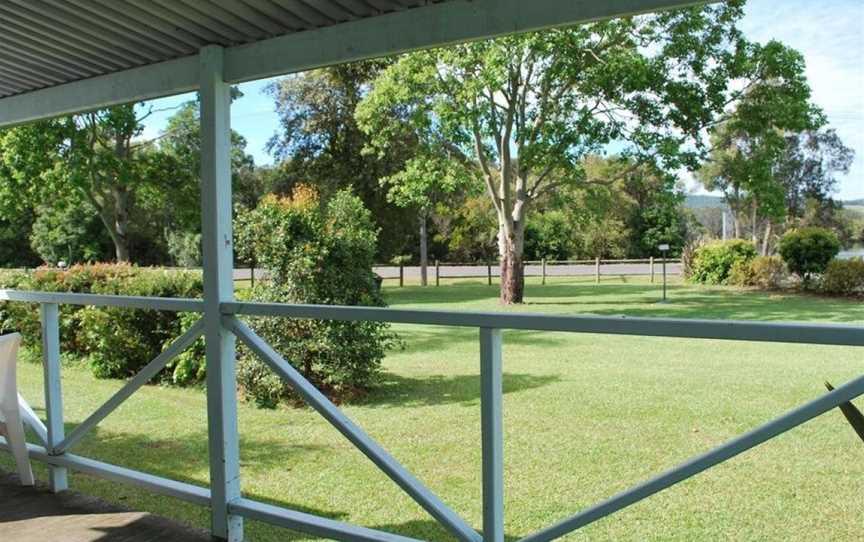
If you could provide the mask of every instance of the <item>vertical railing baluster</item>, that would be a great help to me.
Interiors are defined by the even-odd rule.
[[[503,379],[502,356],[502,334],[500,329],[480,328],[481,381],[481,425],[482,459],[483,542],[504,542],[503,505]]]
[[[63,403],[62,396],[60,357],[59,308],[57,304],[49,303],[40,304],[40,312],[42,339],[44,383],[47,435],[47,447],[50,455],[55,455],[52,449],[64,439]],[[68,489],[68,476],[66,467],[49,466],[49,483],[51,490],[56,493]]]

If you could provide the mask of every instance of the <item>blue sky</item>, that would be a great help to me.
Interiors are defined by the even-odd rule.
[[[750,0],[741,28],[751,40],[762,42],[777,39],[801,51],[807,61],[807,75],[813,90],[814,101],[826,112],[832,127],[836,128],[845,144],[856,151],[856,158],[850,173],[842,178],[837,196],[842,199],[864,198],[864,0]],[[244,97],[235,102],[232,111],[232,127],[248,139],[248,150],[259,164],[272,163],[272,158],[265,151],[266,142],[276,131],[278,125],[271,98],[263,92],[270,80],[240,84]],[[158,135],[172,111],[155,114],[147,120],[146,137]],[[156,109],[171,107],[190,99],[190,94],[153,101]],[[691,186],[692,191],[699,191],[697,186]]]

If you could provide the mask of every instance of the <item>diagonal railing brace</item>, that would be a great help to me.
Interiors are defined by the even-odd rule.
[[[431,515],[460,540],[467,542],[480,542],[481,536],[469,525],[426,487],[394,458],[349,418],[266,342],[244,323],[232,316],[226,316],[223,320],[225,326],[230,329],[275,372],[291,384],[293,389],[297,393],[379,468]]]
[[[523,539],[519,542],[547,542],[558,538],[631,505],[738,455],[864,394],[864,375],[757,428],[738,437],[706,453],[696,457],[658,476],[608,499],[573,516]]]
[[[161,353],[149,363],[134,377],[130,380],[98,409],[74,429],[70,434],[51,450],[52,454],[59,454],[65,452],[81,439],[89,431],[123,403],[127,399],[163,369],[174,358],[190,346],[203,333],[203,321],[199,319],[182,335],[175,340]]]

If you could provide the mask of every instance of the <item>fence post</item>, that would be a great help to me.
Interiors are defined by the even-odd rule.
[[[207,46],[200,50],[200,88],[201,184],[205,349],[207,366],[206,379],[208,437],[211,501],[211,534],[214,539],[230,542],[243,542],[243,517],[229,513],[229,504],[241,497],[236,386],[235,336],[222,322],[221,303],[234,299],[233,272],[230,118],[231,88],[223,79],[223,49],[218,46]]]
[[[440,262],[436,258],[435,263],[435,270],[436,278],[435,276],[436,283],[436,287],[441,285],[440,284]]]
[[[653,256],[654,255],[650,256],[650,283],[654,284],[655,280],[654,259],[654,257]]]
[[[404,264],[400,263],[399,270],[399,288],[404,287]]]
[[[503,507],[504,498],[503,439],[503,380],[502,357],[502,334],[500,329],[480,328],[481,379],[481,426],[482,462],[483,542],[504,542]]]
[[[600,257],[596,257],[595,260],[595,283],[598,284],[600,283],[600,269],[601,261]]]
[[[492,284],[492,266],[491,261],[487,261],[487,282],[490,287]]]
[[[542,285],[546,285],[546,258],[543,258],[541,263],[542,267]]]
[[[60,363],[59,308],[57,304],[47,304],[40,304],[40,313],[42,336],[44,383],[47,435],[47,446],[49,455],[56,455],[52,449],[64,439],[64,431],[63,408]],[[55,493],[68,489],[68,477],[66,467],[49,466],[49,483],[51,491]]]

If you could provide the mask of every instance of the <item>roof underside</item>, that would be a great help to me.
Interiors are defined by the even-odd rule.
[[[0,0],[0,98],[124,70],[197,54],[202,46],[213,44],[229,47],[433,4],[459,0]]]
[[[222,77],[231,84],[353,61],[520,32],[706,3],[716,0],[0,0],[0,128],[121,104],[147,100],[196,90],[200,83],[200,50],[206,46],[222,46],[224,62]]]

